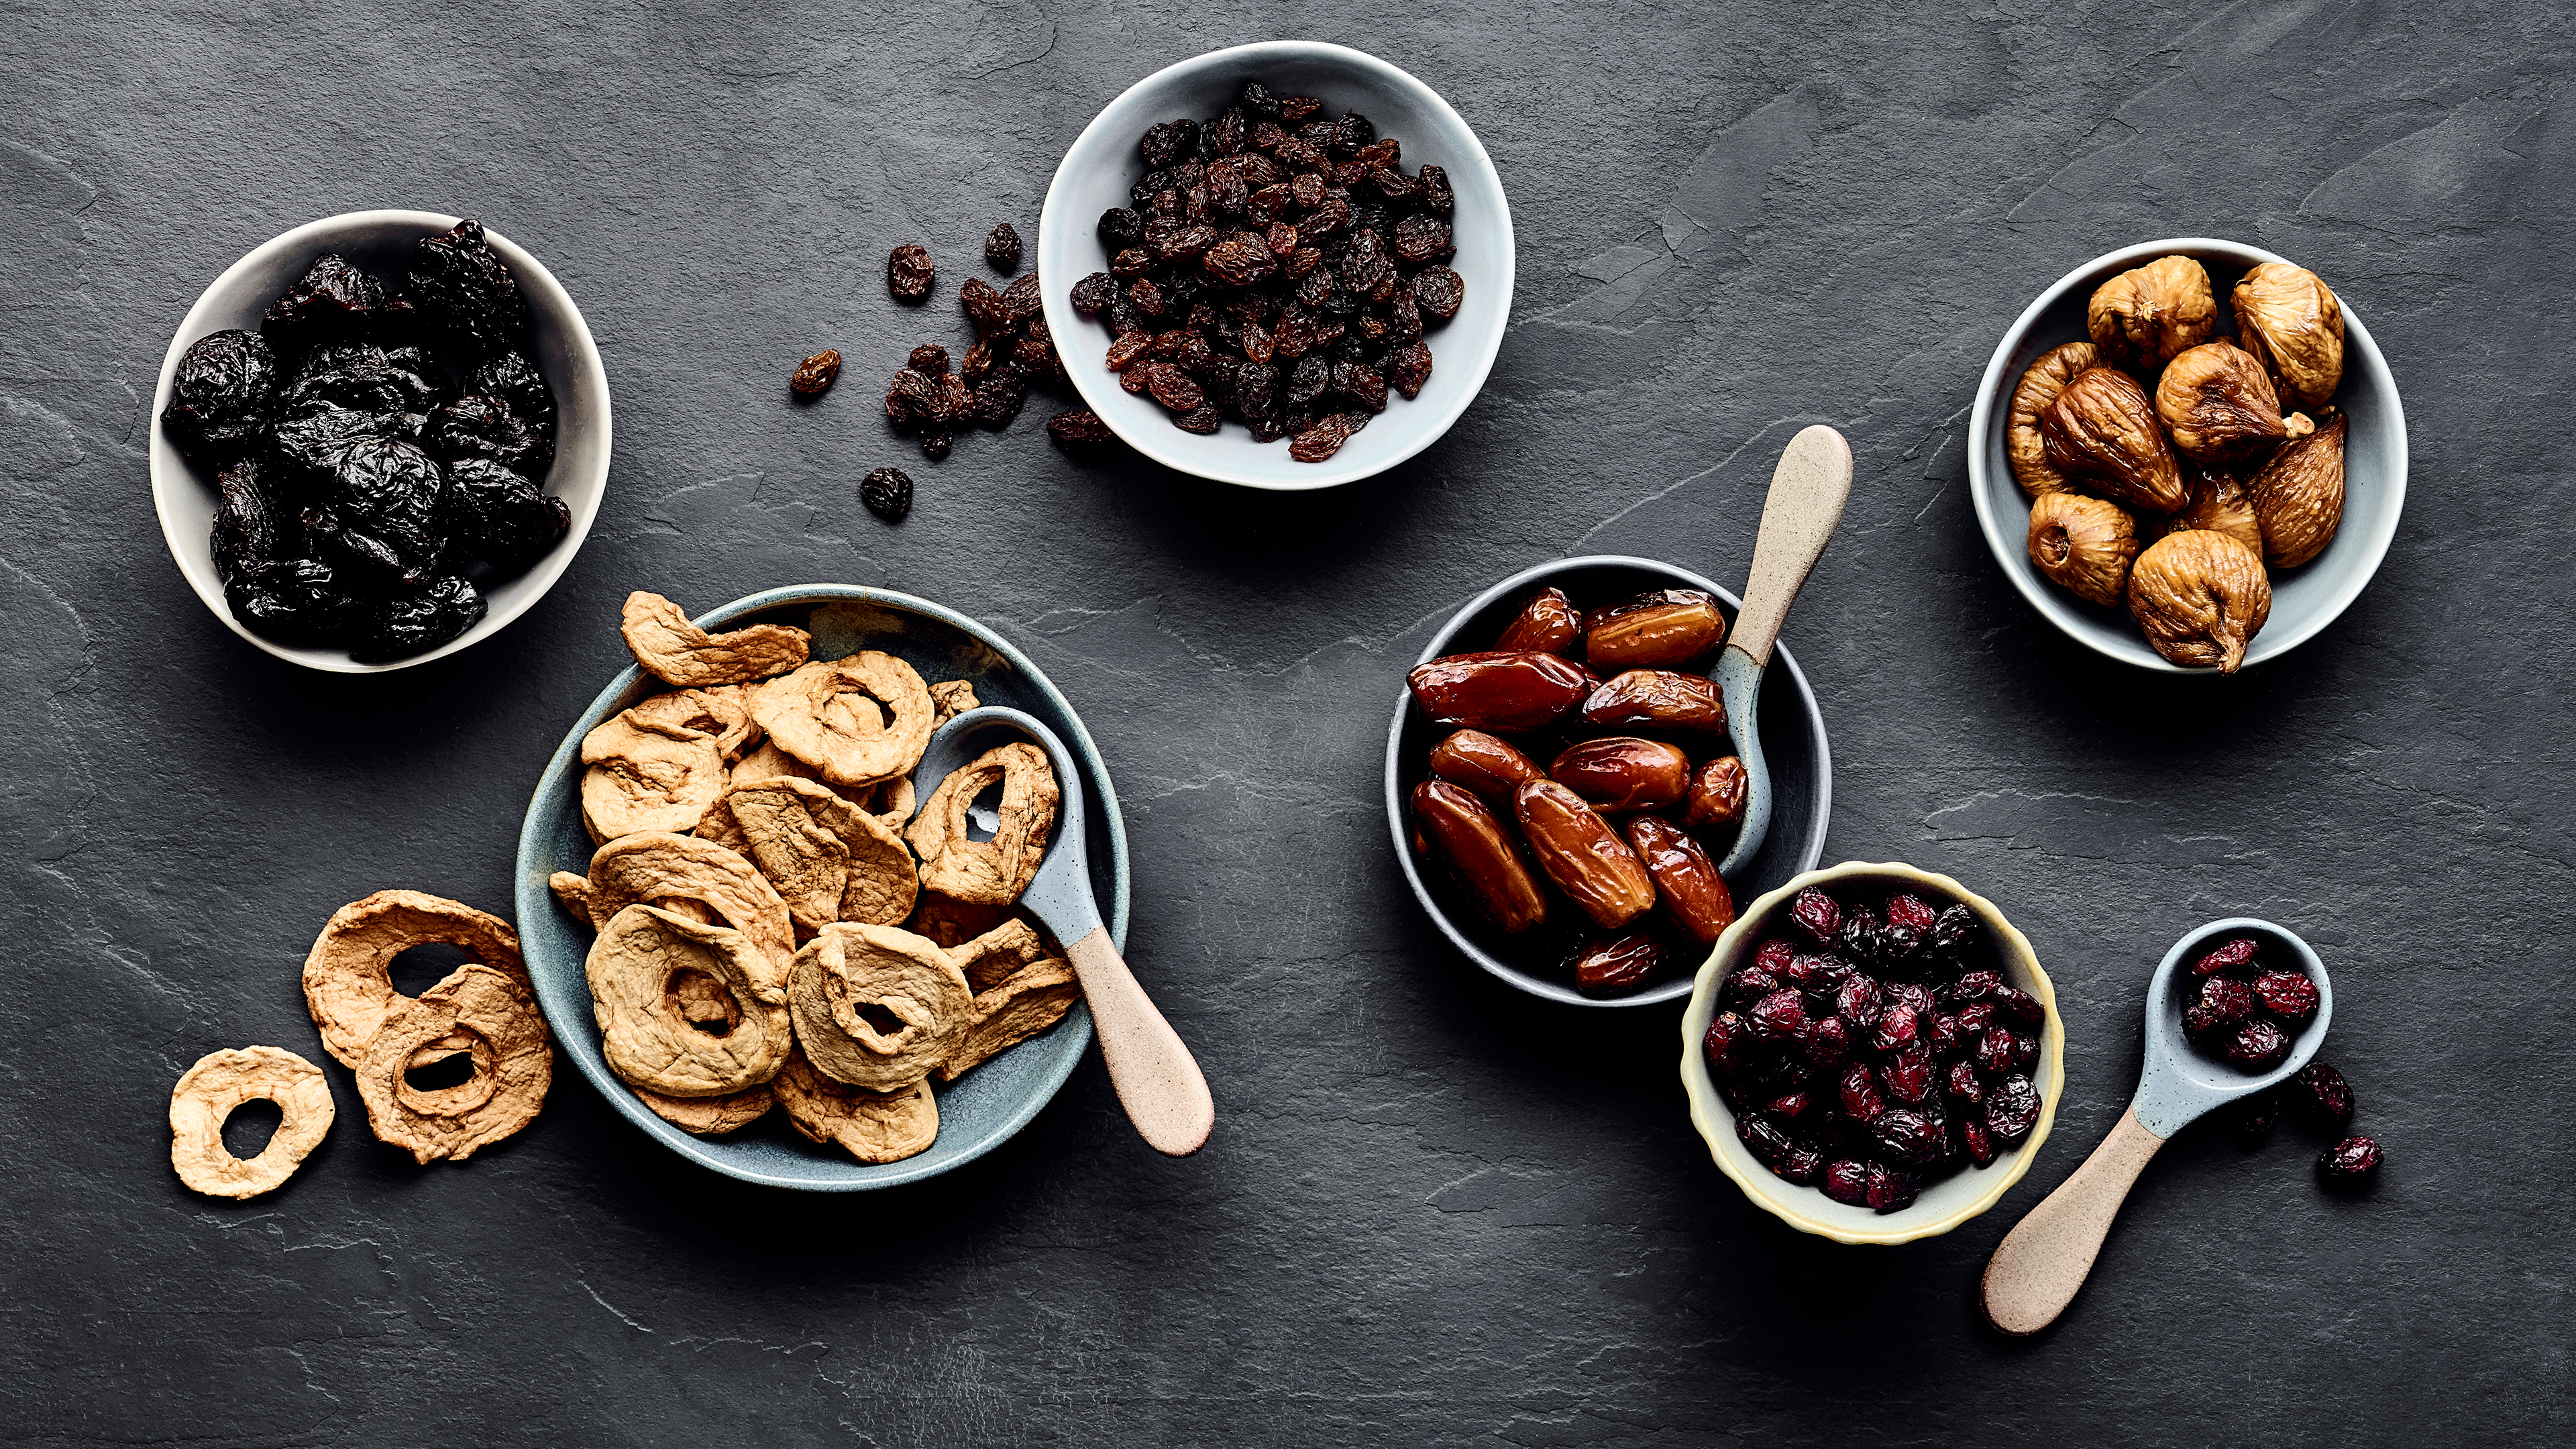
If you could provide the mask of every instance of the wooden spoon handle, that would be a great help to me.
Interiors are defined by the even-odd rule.
[[[1196,1153],[1213,1130],[1213,1103],[1207,1084],[1191,1053],[1141,987],[1102,926],[1070,944],[1067,953],[1093,1015],[1105,1064],[1121,1103],[1141,1137],[1158,1152],[1177,1157]]]
[[[1986,1315],[1997,1329],[2012,1335],[2034,1334],[2055,1320],[2075,1297],[2095,1262],[2114,1217],[2147,1162],[2165,1142],[2140,1124],[2133,1108],[2125,1111],[2105,1140],[2073,1174],[2035,1208],[2001,1242],[1983,1275],[1982,1294]]]
[[[1777,464],[1758,534],[1748,582],[1729,646],[1745,653],[1758,664],[1767,664],[1788,610],[1838,524],[1850,494],[1854,463],[1847,443],[1835,429],[1817,424],[1794,435]]]

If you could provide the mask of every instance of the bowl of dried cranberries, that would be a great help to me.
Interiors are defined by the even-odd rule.
[[[1847,863],[1798,876],[1752,903],[1722,937],[1699,975],[1683,1024],[1682,1075],[1694,1120],[1720,1168],[1758,1204],[1797,1229],[1848,1243],[1895,1244],[1947,1232],[1990,1207],[2023,1175],[2048,1135],[2063,1086],[2064,1029],[2051,985],[2026,938],[1990,903],[1951,878],[1900,864]]]
[[[1442,437],[1481,389],[1507,325],[1514,275],[1513,227],[1498,176],[1473,131],[1437,93],[1395,65],[1354,49],[1310,41],[1269,41],[1202,54],[1141,80],[1103,109],[1066,153],[1044,203],[1037,249],[1046,324],[1066,373],[1099,421],[1139,452],[1178,471],[1245,486],[1295,491],[1375,476]]]

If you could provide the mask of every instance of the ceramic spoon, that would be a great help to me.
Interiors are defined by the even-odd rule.
[[[1746,802],[1735,842],[1719,866],[1722,874],[1732,877],[1761,850],[1772,814],[1771,782],[1761,747],[1756,711],[1761,683],[1785,616],[1838,524],[1850,493],[1853,465],[1848,444],[1834,429],[1816,424],[1792,437],[1777,465],[1758,534],[1750,574],[1734,626],[1714,673],[1726,706],[1729,730],[1747,775]]]
[[[1985,1310],[1994,1326],[2015,1336],[2035,1333],[2055,1320],[2077,1294],[2097,1257],[2112,1220],[2149,1159],[2180,1129],[2216,1107],[2253,1094],[2287,1079],[2312,1058],[2326,1034],[2333,1010],[2333,993],[2323,964],[2302,939],[2282,927],[2248,917],[2211,922],[2186,935],[2167,953],[2149,984],[2145,1017],[2145,1060],[2135,1097],[2100,1147],[2005,1237],[1988,1265],[1981,1288]],[[2225,940],[2250,935],[2263,943],[2263,956],[2294,961],[2315,981],[2321,998],[2314,1017],[2301,1029],[2283,1063],[2260,1075],[2242,1072],[2194,1048],[2184,1035],[2179,1012],[2196,986],[2187,968]]]
[[[1172,1156],[1188,1156],[1205,1144],[1213,1125],[1213,1103],[1203,1076],[1187,1047],[1153,1004],[1112,943],[1093,894],[1087,855],[1082,780],[1068,751],[1051,729],[1022,711],[990,705],[963,712],[946,723],[933,736],[913,776],[917,797],[925,802],[946,776],[987,750],[1023,738],[1046,750],[1062,794],[1051,841],[1034,879],[1018,901],[1065,947],[1092,1013],[1112,1085],[1136,1130],[1153,1149]],[[990,812],[970,808],[970,818],[991,825]]]

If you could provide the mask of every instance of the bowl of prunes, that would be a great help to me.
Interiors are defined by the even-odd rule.
[[[406,667],[458,651],[498,631],[536,602],[568,565],[600,505],[610,450],[610,400],[598,352],[576,305],[538,259],[473,218],[381,209],[326,218],[281,234],[233,264],[199,298],[171,343],[152,403],[150,457],[155,506],[175,562],[208,608],[236,633],[275,656],[322,671],[367,672]]]
[[[1802,874],[1747,906],[1700,970],[1683,1024],[1682,1077],[1694,1121],[1719,1167],[1757,1204],[1797,1229],[1853,1244],[1895,1244],[1946,1232],[1989,1208],[2025,1173],[2049,1133],[2064,1081],[2065,1030],[2050,983],[2028,941],[1994,905],[1950,877],[1899,864],[1848,863]]]

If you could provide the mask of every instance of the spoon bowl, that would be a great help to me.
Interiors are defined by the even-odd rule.
[[[2269,922],[2239,916],[2211,922],[2183,936],[2166,954],[2148,985],[2145,1016],[2145,1058],[2131,1111],[2154,1136],[2167,1139],[2207,1112],[2286,1081],[2313,1058],[2325,1038],[2333,1011],[2333,993],[2323,962],[2298,935]],[[2295,960],[2317,985],[2320,999],[2315,1014],[2292,1039],[2291,1050],[2280,1064],[2260,1074],[2245,1072],[2194,1047],[2182,1028],[2181,1013],[2192,988],[2187,968],[2223,940],[2249,936],[2261,942],[2265,958]]]

